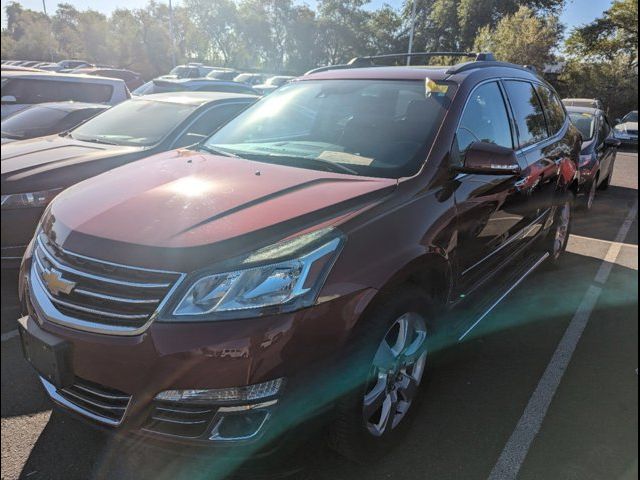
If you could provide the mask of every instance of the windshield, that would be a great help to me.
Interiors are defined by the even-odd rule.
[[[70,112],[64,110],[41,106],[34,106],[21,111],[5,119],[1,123],[1,131],[3,137],[18,139],[29,137],[31,132],[43,132],[42,135],[48,134],[50,129],[54,134],[56,123],[62,122]]]
[[[285,164],[302,168],[335,171],[359,175],[395,178],[415,174],[426,157],[428,149],[449,106],[454,87],[448,84],[448,93],[426,94],[424,81],[331,80],[327,81],[306,81],[285,85],[234,119],[208,139],[204,148],[217,152],[264,162]]]
[[[140,99],[132,99],[115,106],[73,130],[70,135],[74,139],[117,145],[150,146],[158,143],[198,107],[189,105]]]
[[[273,77],[269,79],[268,79],[266,83],[267,85],[274,86],[281,86],[285,84],[286,82],[290,80],[290,77]]]
[[[569,113],[570,118],[575,127],[579,130],[582,136],[585,141],[592,139],[595,133],[595,118],[593,115],[586,113],[577,113]]]
[[[198,73],[198,69],[195,67],[178,66],[169,71],[170,75],[175,75],[179,78],[191,78],[199,76]]]
[[[145,83],[131,92],[132,95],[144,95],[148,94],[153,93],[153,89],[154,85],[153,81],[150,81]]]
[[[622,120],[623,123],[632,122],[638,123],[638,112],[636,111],[633,112],[631,112],[625,116]]]

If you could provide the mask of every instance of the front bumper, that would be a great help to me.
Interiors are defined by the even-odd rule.
[[[77,381],[71,388],[71,392],[59,389],[43,378],[42,383],[54,402],[94,423],[114,428],[120,432],[155,441],[210,447],[246,447],[254,452],[284,436],[316,414],[330,408],[341,390],[325,387],[332,377],[326,375],[347,340],[350,329],[372,295],[372,291],[367,290],[323,303],[299,312],[254,319],[198,323],[152,323],[148,330],[136,336],[115,336],[76,330],[54,323],[32,297],[27,303],[29,315],[23,326],[29,331],[43,330],[70,343],[72,353],[72,369]],[[154,397],[164,390],[219,389],[258,384],[283,377],[286,381],[277,396],[252,401],[212,403],[204,407],[185,404],[162,404]],[[222,414],[227,415],[256,414],[252,421],[260,427],[252,434],[228,438],[215,438]],[[158,410],[177,410],[168,418],[181,422],[194,419],[199,422],[198,429],[180,428],[174,431],[157,427],[153,420]],[[102,407],[122,410],[121,417],[109,415]],[[202,415],[184,410],[210,410]],[[86,389],[95,391],[87,397]]]

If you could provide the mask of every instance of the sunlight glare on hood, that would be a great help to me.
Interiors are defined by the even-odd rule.
[[[166,188],[173,193],[187,197],[197,197],[215,189],[215,183],[209,180],[207,180],[197,177],[191,176],[182,178],[168,184]]]

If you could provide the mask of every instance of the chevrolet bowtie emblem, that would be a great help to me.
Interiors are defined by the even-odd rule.
[[[76,285],[76,283],[62,278],[62,275],[59,271],[51,269],[52,270],[45,270],[42,275],[42,278],[46,286],[50,293],[54,295],[58,295],[59,293],[70,294],[73,290]]]

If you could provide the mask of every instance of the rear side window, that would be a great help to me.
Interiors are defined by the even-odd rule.
[[[543,109],[537,94],[532,84],[521,81],[506,81],[505,85],[512,107],[519,137],[518,147],[521,148],[540,142],[548,137],[547,125]]]
[[[551,135],[555,135],[561,130],[564,125],[566,117],[565,111],[560,100],[554,92],[547,87],[543,86],[537,86],[537,92],[545,110]]]
[[[497,83],[493,82],[478,87],[471,95],[465,108],[457,133],[458,150],[463,155],[473,143],[478,142],[490,143],[509,148],[513,148],[513,143],[510,123],[502,93]]]
[[[101,103],[110,102],[112,95],[113,87],[109,85],[81,82],[29,79],[23,79],[13,78],[2,85],[2,96],[9,95],[16,97],[16,104],[35,104],[47,102],[72,101],[92,103]]]

